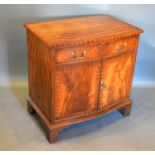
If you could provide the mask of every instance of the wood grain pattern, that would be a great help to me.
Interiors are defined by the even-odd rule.
[[[71,48],[65,48],[57,50],[56,49],[55,56],[55,62],[56,64],[65,63],[71,62],[82,61],[96,60],[96,59],[100,58],[100,49],[99,47],[101,46],[81,46],[77,47],[73,47],[75,48],[69,47]]]
[[[87,16],[74,18],[64,19],[59,20],[59,19],[50,21],[26,24],[25,23],[26,28],[33,32],[33,33],[41,39],[49,46],[58,46],[71,45],[82,44],[95,41],[96,42],[100,41],[104,41],[106,39],[114,39],[118,37],[119,35],[119,38],[126,36],[135,35],[140,33],[144,31],[136,27],[119,20],[109,15],[99,15],[97,16]]]
[[[88,113],[95,112],[97,109],[98,95],[99,82],[100,70],[100,62],[96,61],[98,62],[91,63],[87,63],[83,64],[84,63],[78,64],[80,63],[69,66],[65,66],[59,67],[58,66],[55,72],[55,87],[54,114],[54,119],[56,120],[69,118],[70,119],[73,117],[77,117],[83,115],[87,115]]]
[[[41,41],[30,32],[28,32],[28,67],[29,85],[29,95],[35,102],[45,114],[48,118],[49,119],[51,119],[51,114],[50,109],[51,101],[52,85],[51,87],[52,75],[52,53],[49,52],[49,48]]]
[[[117,40],[118,41],[110,42],[108,43],[103,46],[102,51],[101,53],[103,58],[105,59],[106,58],[114,57],[114,56],[123,54],[129,52],[135,51],[137,50],[138,38],[137,36],[133,36],[133,37],[121,39]],[[116,48],[118,45],[119,50]]]
[[[132,102],[130,96],[135,63],[140,33],[144,31],[110,16],[99,15],[97,16],[93,16],[68,19],[58,20],[28,24],[26,24],[28,41],[28,63],[29,85],[28,110],[31,114],[38,113],[42,120],[47,130],[47,137],[50,142],[55,142],[58,138],[60,130],[70,125],[98,117],[117,109],[124,116],[130,115]]]
[[[108,106],[113,106],[111,105],[116,104],[116,102],[125,98],[129,98],[131,96],[129,96],[131,88],[132,76],[134,75],[132,75],[134,68],[134,64],[136,56],[136,53],[134,52],[131,53],[122,55],[121,56],[109,59],[102,62],[101,81],[103,81],[103,88],[100,92],[99,106],[99,110],[101,110]]]

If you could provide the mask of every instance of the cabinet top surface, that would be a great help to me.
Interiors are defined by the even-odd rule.
[[[138,34],[143,32],[143,30],[122,21],[109,15],[98,15],[96,16],[87,16],[71,18],[61,19],[56,19],[48,21],[31,23],[25,24],[25,27],[45,42],[47,45],[52,46],[56,46],[60,44],[65,45],[63,44],[68,44],[74,42],[84,42],[104,40],[109,39],[120,38],[126,36],[130,36]]]

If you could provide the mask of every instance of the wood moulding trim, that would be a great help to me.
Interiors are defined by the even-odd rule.
[[[124,99],[121,101],[120,101],[116,104],[112,106],[108,107],[101,111],[97,111],[93,113],[91,113],[85,116],[73,118],[69,120],[68,118],[68,120],[64,120],[57,122],[50,122],[43,112],[40,109],[34,101],[29,97],[27,99],[28,102],[34,109],[40,117],[45,125],[48,129],[52,129],[60,127],[64,127],[74,124],[89,120],[97,118],[103,116],[103,115],[113,111],[114,110],[116,110],[122,107],[132,104],[132,100],[128,98]]]
[[[49,43],[44,39],[39,36],[30,29],[28,27],[27,30],[34,34],[37,37],[41,40],[50,48],[58,48],[71,47],[78,46],[87,45],[91,45],[104,44],[115,41],[116,40],[128,37],[137,36],[144,31],[142,30],[132,31],[125,34],[116,35],[108,36],[103,36],[105,37],[101,36],[101,37],[99,36],[95,38],[91,37],[93,38],[86,38],[78,40],[70,40],[62,42],[58,42],[58,43],[56,42],[51,44]]]

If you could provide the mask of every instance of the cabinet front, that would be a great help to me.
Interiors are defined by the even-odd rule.
[[[54,97],[54,121],[57,121],[65,119],[70,119],[74,117],[77,117],[86,115],[97,111],[98,93],[99,86],[100,70],[101,63],[100,61],[96,61],[94,62],[77,63],[70,65],[66,65],[58,66],[55,68],[55,72]]]
[[[101,75],[100,86],[99,105],[99,110],[101,110],[114,105],[115,104],[119,103],[120,101],[129,97],[132,81],[134,66],[136,56],[136,52],[132,52],[130,53],[108,59],[103,60],[102,63]]]

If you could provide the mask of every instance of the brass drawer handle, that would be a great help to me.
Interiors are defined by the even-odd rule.
[[[84,50],[81,54],[82,55],[78,57],[77,53],[73,52],[72,53],[72,59],[84,58],[86,56],[87,52],[87,51]]]
[[[87,53],[88,52],[84,50],[81,55],[81,57],[85,57]]]
[[[116,49],[120,52],[121,52],[125,51],[127,47],[127,43],[124,43],[123,47],[121,47],[119,43],[116,45]]]
[[[76,59],[78,57],[76,53],[74,52],[72,52],[72,59]]]

